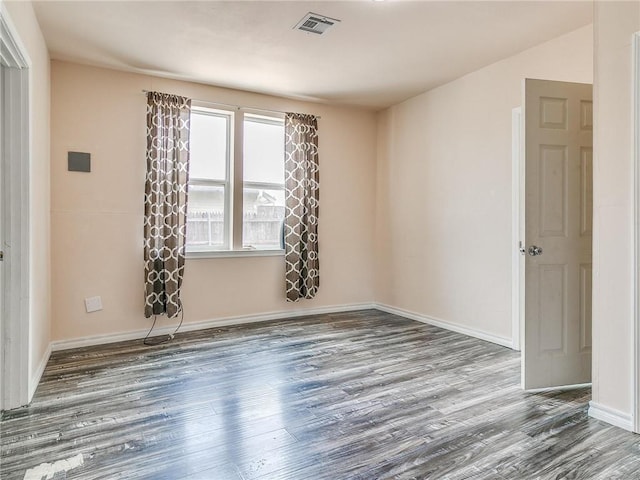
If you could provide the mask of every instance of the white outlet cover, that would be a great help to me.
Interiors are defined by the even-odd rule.
[[[100,296],[96,296],[92,297],[89,297],[85,298],[85,302],[86,312],[89,313],[102,310],[103,308],[101,298]]]

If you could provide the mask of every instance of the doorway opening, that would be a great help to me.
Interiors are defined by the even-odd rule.
[[[30,400],[29,381],[30,372],[29,357],[29,196],[30,161],[29,146],[29,69],[31,62],[15,31],[3,7],[0,11],[0,234],[0,354],[0,409],[4,410],[26,405]]]

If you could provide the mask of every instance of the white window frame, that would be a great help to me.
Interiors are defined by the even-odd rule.
[[[284,177],[282,184],[263,182],[244,182],[243,170],[244,162],[243,146],[244,140],[244,125],[245,115],[268,123],[282,125],[284,117],[282,113],[258,111],[249,109],[211,108],[203,104],[194,103],[191,110],[199,114],[224,115],[230,118],[227,143],[227,177],[224,182],[216,180],[198,179],[189,179],[189,185],[218,186],[225,186],[225,199],[224,220],[225,240],[223,247],[201,246],[187,246],[186,251],[186,258],[193,258],[242,257],[247,256],[280,256],[285,254],[283,249],[257,249],[243,246],[243,203],[244,187],[266,189],[284,189]]]
[[[231,230],[233,205],[231,201],[232,183],[234,162],[232,162],[234,146],[232,142],[234,137],[234,124],[235,112],[231,110],[217,109],[208,108],[196,105],[192,107],[192,114],[213,116],[225,118],[227,125],[227,136],[225,158],[225,180],[216,180],[197,178],[189,178],[189,186],[224,187],[224,231],[223,236],[224,242],[222,247],[218,247],[209,245],[205,246],[196,245],[187,247],[187,254],[196,254],[202,252],[206,253],[220,251],[229,251],[232,244],[232,234]]]
[[[242,181],[242,192],[246,188],[254,189],[275,190],[282,190],[284,193],[284,175],[282,183],[261,182],[249,181]],[[276,115],[278,114],[269,115],[247,112],[252,121],[256,121],[260,123],[271,125],[283,126],[283,115]],[[255,249],[250,246],[244,246],[244,238],[242,238],[242,250],[259,251],[270,251],[267,249]],[[243,216],[244,208],[241,208],[241,227],[243,227],[244,220]],[[243,163],[243,157],[239,160]],[[244,125],[244,115],[243,117],[243,127]]]

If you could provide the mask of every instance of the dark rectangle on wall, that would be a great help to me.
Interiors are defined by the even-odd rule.
[[[87,172],[91,172],[91,157],[90,153],[78,152],[68,152],[68,171]]]

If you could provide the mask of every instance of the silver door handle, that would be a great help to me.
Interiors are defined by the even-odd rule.
[[[543,253],[543,249],[540,247],[533,245],[531,246],[530,246],[528,250],[528,254],[531,256],[537,256],[542,254]]]

